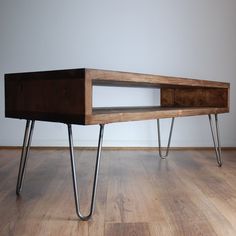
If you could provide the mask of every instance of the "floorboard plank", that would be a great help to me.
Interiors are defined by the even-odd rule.
[[[0,235],[53,235],[111,236],[122,235],[140,235],[145,236],[174,235],[209,235],[236,236],[236,150],[228,150],[223,152],[224,163],[221,168],[217,167],[213,150],[172,150],[167,160],[161,160],[154,151],[116,151],[108,150],[103,152],[99,179],[95,212],[92,219],[86,223],[78,220],[75,211],[70,162],[68,150],[32,149],[28,165],[21,197],[16,197],[15,190],[20,154],[20,149],[0,149]],[[86,212],[89,206],[96,154],[95,150],[76,150],[75,155],[78,163],[77,167],[82,211]]]

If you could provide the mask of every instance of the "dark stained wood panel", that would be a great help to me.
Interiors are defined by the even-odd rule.
[[[77,79],[66,78],[62,79],[48,79],[44,80],[39,78],[35,79],[20,78],[14,79],[10,78],[5,80],[5,113],[6,117],[14,117],[24,119],[34,119],[64,122],[68,122],[72,119],[82,122],[81,118],[84,117],[85,111],[85,81],[79,78]]]
[[[223,88],[194,88],[196,89],[190,88],[172,88],[174,89],[168,88],[162,88],[161,91],[161,106],[174,107],[225,107],[229,107],[228,100],[228,95],[229,97],[228,91],[230,90]]]
[[[33,79],[33,80],[37,79],[41,79],[45,80],[49,79],[58,80],[68,78],[73,79],[84,78],[86,69],[84,68],[80,68],[78,69],[69,69],[61,70],[43,71],[26,72],[14,73],[10,73],[6,74],[7,79],[8,78],[15,79]]]

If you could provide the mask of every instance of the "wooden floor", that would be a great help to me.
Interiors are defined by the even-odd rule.
[[[1,149],[0,154],[0,235],[51,235],[112,236],[181,235],[202,235],[206,236],[215,235],[236,235],[236,151],[223,151],[224,163],[222,168],[217,167],[213,150],[188,150],[171,151],[167,160],[162,160],[157,157],[157,152],[151,151],[103,151],[97,196],[97,202],[94,217],[88,222],[82,222],[78,220],[75,213],[69,155],[68,150],[41,150],[35,149],[31,151],[23,190],[21,196],[17,198],[15,194],[15,187],[19,162],[20,150],[13,150]],[[77,151],[76,155],[79,162],[78,169],[83,209],[87,209],[91,183],[95,152],[91,151]]]

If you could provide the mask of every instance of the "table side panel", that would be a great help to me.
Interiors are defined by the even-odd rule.
[[[86,115],[90,115],[92,114],[92,110],[93,104],[92,105],[93,97],[93,89],[92,80],[88,74],[85,74],[85,113]]]
[[[6,117],[23,118],[38,117],[42,120],[60,121],[69,121],[73,117],[78,116],[79,120],[85,115],[85,81],[83,78],[73,79],[69,78],[51,79],[36,79],[12,78],[6,75],[5,80],[5,113]]]

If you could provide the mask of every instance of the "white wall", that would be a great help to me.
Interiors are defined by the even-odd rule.
[[[25,121],[4,118],[4,73],[13,72],[85,67],[158,74],[188,77],[207,80],[226,81],[231,83],[231,114],[220,115],[222,145],[227,146],[236,146],[236,94],[236,0],[230,0],[132,0],[101,0],[97,1],[81,0],[20,0],[0,0],[0,130],[0,145],[21,145]],[[156,146],[156,121],[146,121],[114,124],[108,125],[105,131],[105,146]],[[207,117],[177,118],[173,136],[173,146],[208,146],[212,145]],[[61,124],[38,122],[35,129],[34,145],[67,145],[67,138],[66,127]],[[82,127],[75,128],[75,143],[83,146],[96,144],[98,133],[98,126]],[[151,103],[157,95],[153,90],[136,90],[133,97],[128,90],[121,96],[130,103],[135,105],[138,94]],[[163,120],[163,132],[168,133],[168,120]],[[102,94],[98,96],[97,105],[107,100]],[[101,94],[101,88],[96,90],[95,94]],[[167,138],[165,133],[163,139]]]

